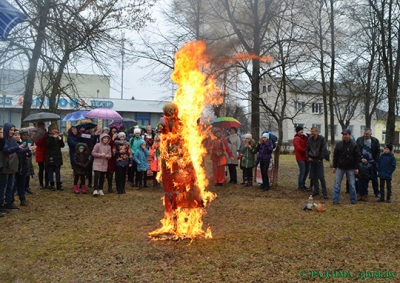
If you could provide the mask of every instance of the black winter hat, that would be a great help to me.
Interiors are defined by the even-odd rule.
[[[303,130],[303,127],[301,126],[297,126],[295,129],[296,133],[297,133],[302,130]]]
[[[388,148],[391,152],[393,149],[393,145],[391,144],[386,144],[387,145],[384,147]]]

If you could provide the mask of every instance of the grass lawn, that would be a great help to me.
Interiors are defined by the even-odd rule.
[[[298,169],[293,155],[281,155],[281,162],[279,187],[264,193],[256,186],[248,188],[241,185],[209,186],[210,191],[216,192],[218,196],[207,209],[208,214],[204,218],[204,223],[211,226],[213,239],[202,239],[174,241],[152,241],[148,239],[148,233],[162,226],[159,221],[163,216],[162,189],[151,188],[139,190],[127,186],[125,195],[108,194],[94,198],[91,194],[75,195],[72,189],[72,171],[67,164],[63,166],[62,175],[64,191],[39,190],[36,178],[32,179],[31,187],[35,194],[27,197],[30,206],[11,212],[0,220],[0,282],[234,282],[354,282],[400,282],[400,207],[399,186],[400,168],[395,172],[393,182],[393,203],[377,203],[370,186],[370,198],[368,202],[359,202],[355,205],[350,204],[349,197],[342,188],[341,205],[332,205],[331,199],[334,175],[326,163],[325,172],[330,200],[326,201],[321,196],[315,197],[315,202],[327,204],[327,211],[322,213],[301,211],[302,206],[307,203],[309,193],[297,191],[297,179]]]

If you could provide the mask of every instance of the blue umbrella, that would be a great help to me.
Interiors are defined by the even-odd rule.
[[[16,25],[26,19],[27,17],[26,15],[17,9],[5,0],[0,0],[0,40],[5,40],[7,37],[9,33],[15,26]]]
[[[90,111],[85,110],[81,110],[79,111],[75,111],[68,114],[62,119],[63,122],[67,122],[83,120],[87,119],[85,117],[85,115]]]

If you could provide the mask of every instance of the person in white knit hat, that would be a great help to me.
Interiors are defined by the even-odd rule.
[[[134,130],[134,135],[129,141],[132,154],[133,157],[135,153],[139,148],[141,143],[144,141],[141,135],[141,130],[137,125]],[[137,164],[133,159],[132,165],[128,170],[128,180],[130,183],[130,187],[138,186],[137,169]],[[135,175],[136,175],[135,183],[134,181]]]

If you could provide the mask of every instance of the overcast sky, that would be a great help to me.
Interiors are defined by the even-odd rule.
[[[127,61],[125,64],[123,86],[123,99],[131,99],[133,96],[135,99],[152,100],[164,100],[168,97],[170,100],[173,92],[172,88],[172,79],[171,83],[165,86],[159,86],[154,81],[148,80],[143,80],[143,76],[149,71],[139,67],[146,66],[146,60],[141,60],[131,66],[127,66]],[[113,98],[121,98],[121,66],[115,66],[115,80],[111,82],[110,96]],[[154,7],[153,13],[153,17],[157,21],[153,25],[163,26],[159,24],[162,20],[162,16],[158,9],[162,2],[157,2],[158,7]],[[131,33],[126,33],[126,36],[134,40],[141,40],[135,31]]]

